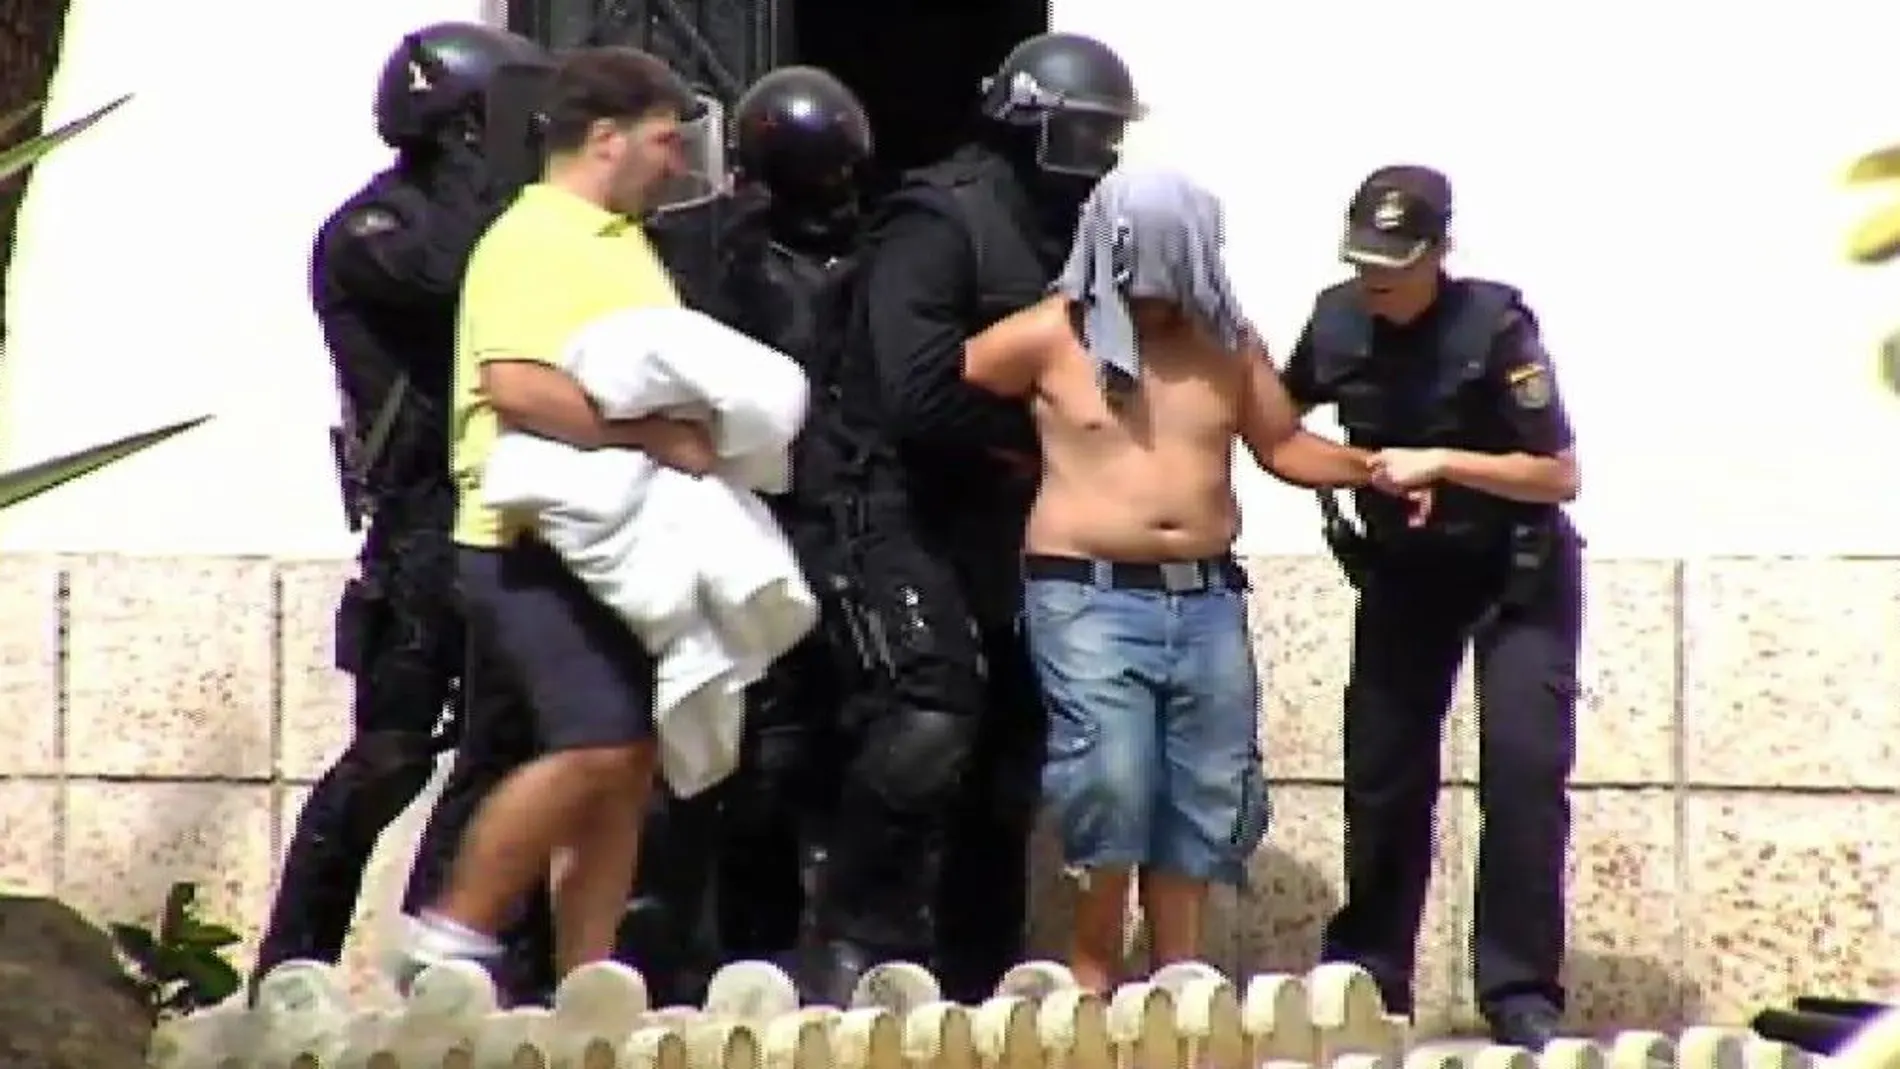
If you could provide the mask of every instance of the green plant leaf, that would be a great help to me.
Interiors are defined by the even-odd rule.
[[[158,956],[154,979],[164,983],[178,982],[181,978],[186,967],[185,961],[194,951],[176,943],[161,940],[157,947]]]
[[[178,962],[180,977],[187,985],[193,1009],[215,1005],[237,992],[242,985],[242,977],[234,967],[212,950],[181,955]]]
[[[161,916],[158,934],[161,945],[168,951],[180,945],[180,937],[191,918],[192,909],[197,897],[197,884],[187,881],[181,881],[173,884],[167,893]]]
[[[58,147],[91,127],[132,98],[127,94],[90,113],[6,150],[0,153],[0,182],[5,180],[30,167]]]
[[[201,425],[212,417],[207,415],[43,461],[0,475],[0,509],[4,509],[42,494]]]
[[[198,951],[213,951],[240,943],[242,938],[238,932],[226,926],[201,921],[193,917],[189,917],[178,937],[179,945]]]
[[[22,124],[40,112],[44,106],[44,101],[37,101],[21,106],[0,120],[0,138],[6,137]]]
[[[108,926],[108,931],[117,947],[141,972],[148,979],[156,976],[160,964],[161,954],[157,939],[149,929],[131,925],[115,923]]]

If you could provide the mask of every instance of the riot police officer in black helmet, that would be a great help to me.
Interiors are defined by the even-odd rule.
[[[788,960],[802,939],[826,796],[822,760],[838,699],[835,674],[823,644],[813,638],[792,651],[750,692],[739,771],[719,788],[690,800],[664,798],[649,822],[643,846],[639,895],[622,934],[622,950],[669,999],[692,1002],[718,962],[737,958]],[[713,200],[693,198],[669,205],[647,221],[647,230],[687,304],[800,361],[818,390],[828,378],[829,326],[839,320],[860,222],[861,173],[872,152],[869,118],[855,94],[825,70],[788,66],[763,75],[734,104],[729,145],[733,167],[730,193]],[[828,569],[824,527],[812,518],[823,508],[801,469],[791,492],[765,499],[812,577]]]
[[[1038,476],[1037,443],[1026,408],[978,392],[960,381],[964,341],[997,320],[1040,300],[1068,254],[1082,201],[1116,160],[1122,131],[1143,113],[1127,65],[1104,43],[1077,34],[1051,33],[1018,44],[980,91],[981,133],[946,160],[909,175],[878,211],[863,242],[835,385],[813,425],[833,466],[824,485],[848,579],[828,609],[831,644],[854,673],[845,766],[828,844],[818,920],[825,941],[819,997],[841,1000],[862,970],[883,958],[930,958],[950,997],[971,1001],[984,997],[1019,955],[1026,915],[1028,835],[1037,800],[1044,740],[1039,692],[1016,630],[1022,536]]]
[[[742,190],[763,196],[763,217],[770,240],[783,249],[816,258],[835,258],[854,246],[860,221],[863,171],[873,152],[871,123],[861,101],[850,89],[824,69],[796,65],[768,73],[746,91],[735,106],[733,139],[736,169]]]
[[[299,819],[258,961],[258,975],[291,958],[336,961],[352,919],[365,865],[381,831],[414,799],[455,734],[438,728],[459,687],[465,653],[463,626],[453,599],[454,560],[449,536],[456,504],[448,466],[446,433],[455,309],[462,270],[477,238],[503,205],[479,152],[484,92],[497,70],[507,64],[551,62],[539,46],[514,34],[477,24],[442,23],[406,35],[383,67],[375,102],[376,129],[398,158],[333,212],[318,231],[312,258],[311,299],[333,357],[346,422],[335,438],[351,527],[368,523],[359,579],[349,585],[338,612],[337,664],[355,676],[353,741],[315,787]]]
[[[788,67],[766,74],[736,102],[733,128],[737,211],[721,247],[723,294],[736,328],[800,361],[818,392],[829,384],[836,347],[823,336],[841,318],[859,233],[863,170],[873,151],[870,120],[856,94],[827,72],[811,67]],[[841,695],[829,655],[816,635],[782,658],[751,694],[741,768],[728,791],[720,863],[720,930],[729,957],[784,957],[795,949],[804,928],[807,887],[814,886],[831,777],[819,763],[832,749],[826,742]],[[801,464],[791,492],[767,500],[810,576],[821,577],[837,569],[823,519],[822,477]]]

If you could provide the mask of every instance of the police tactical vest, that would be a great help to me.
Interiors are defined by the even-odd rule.
[[[977,287],[969,334],[975,334],[1014,313],[1038,302],[1048,293],[1051,270],[1044,264],[1027,226],[1026,208],[1013,209],[1007,197],[1015,188],[990,180],[990,167],[978,162],[955,161],[924,173],[923,181],[948,193],[969,238],[976,263]]]
[[[1013,205],[1012,196],[1021,197],[1011,179],[998,172],[1006,165],[992,157],[971,152],[908,174],[903,185],[894,193],[879,214],[905,210],[927,211],[955,218],[968,238],[975,261],[975,286],[966,313],[966,335],[974,335],[1003,318],[1033,304],[1046,295],[1051,272],[1038,254],[1027,204]],[[870,353],[852,352],[848,366],[837,368],[836,411],[839,437],[846,452],[884,455],[895,437],[884,429],[876,367]],[[863,323],[850,321],[842,334],[863,338]],[[862,308],[847,313],[861,316]]]
[[[771,243],[767,246],[761,269],[761,291],[755,295],[761,306],[747,317],[758,332],[757,340],[794,358],[805,372],[815,393],[829,387],[838,347],[833,343],[844,321],[843,308],[853,264],[848,256],[827,261]]]
[[[1310,340],[1319,395],[1333,400],[1349,443],[1360,448],[1443,448],[1501,454],[1519,448],[1515,433],[1505,414],[1512,402],[1490,369],[1492,344],[1520,306],[1518,290],[1499,283],[1475,279],[1451,280],[1428,324],[1401,341],[1392,333],[1377,331],[1354,284],[1344,282],[1321,293],[1313,313]],[[1428,533],[1455,542],[1490,543],[1507,536],[1511,524],[1550,514],[1549,506],[1524,505],[1459,487],[1439,487]],[[1404,529],[1405,504],[1388,495],[1366,490],[1355,498],[1370,534],[1376,539],[1397,537]]]

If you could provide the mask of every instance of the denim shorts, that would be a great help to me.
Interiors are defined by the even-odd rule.
[[[537,742],[542,752],[631,745],[651,739],[654,733],[655,661],[626,623],[586,588],[551,548],[530,538],[500,550],[459,547],[458,571],[471,639],[471,656],[496,657],[517,691],[533,708]]]
[[[1257,726],[1259,688],[1247,626],[1244,590],[1216,587],[1191,593],[1112,588],[1104,582],[1030,579],[1024,592],[1027,640],[1050,716],[1044,780],[1044,800],[1057,816],[1067,865],[1082,869],[1140,867],[1238,887],[1244,883],[1247,862],[1266,833],[1269,813]]]

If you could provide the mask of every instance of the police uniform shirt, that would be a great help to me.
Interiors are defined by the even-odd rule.
[[[1573,435],[1533,314],[1519,302],[1503,311],[1478,368],[1460,366],[1472,356],[1443,350],[1448,336],[1467,328],[1456,319],[1485,282],[1447,281],[1436,304],[1411,324],[1399,325],[1372,318],[1370,349],[1353,373],[1336,380],[1321,374],[1313,324],[1309,321],[1282,374],[1288,393],[1302,408],[1341,403],[1352,383],[1377,382],[1376,429],[1360,412],[1355,432],[1353,413],[1340,412],[1352,444],[1367,448],[1446,448],[1493,454],[1523,453],[1550,456],[1572,447]],[[1508,534],[1510,522],[1544,506],[1528,506],[1456,484],[1440,485],[1430,522],[1424,528],[1411,528],[1397,499],[1372,490],[1355,491],[1354,497],[1368,534],[1380,542],[1425,551],[1480,552]]]
[[[477,237],[499,211],[470,203],[443,203],[398,169],[378,175],[325,221],[317,236],[311,262],[310,297],[360,434],[390,397],[399,376],[407,376],[412,389],[396,416],[379,470],[380,477],[397,485],[447,482],[446,438],[442,431],[450,391],[455,310],[462,273]]]
[[[1495,436],[1510,444],[1509,450],[1548,457],[1573,447],[1573,431],[1558,390],[1554,368],[1531,311],[1520,303],[1509,311],[1492,342],[1481,382],[1496,402],[1489,407],[1505,433]],[[1394,385],[1401,411],[1397,424],[1415,423],[1433,399],[1434,388],[1448,374],[1429,351],[1444,316],[1456,314],[1468,291],[1457,282],[1447,281],[1441,299],[1411,324],[1400,325],[1373,318],[1372,373]],[[1304,409],[1337,402],[1339,398],[1318,379],[1310,321],[1302,332],[1283,372],[1284,385],[1294,401]],[[1396,441],[1384,444],[1395,446],[1428,444]]]

